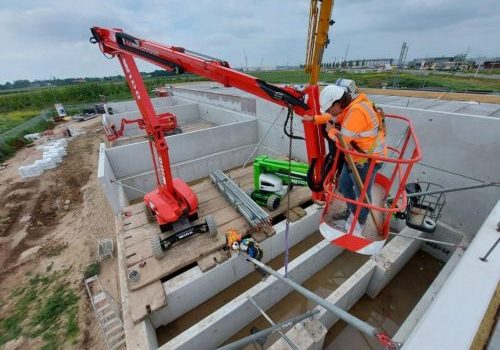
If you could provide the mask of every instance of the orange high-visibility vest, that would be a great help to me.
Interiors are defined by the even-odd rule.
[[[373,103],[367,98],[365,94],[360,94],[357,98],[352,101],[346,108],[341,115],[341,133],[345,141],[350,147],[356,151],[362,150],[365,153],[386,156],[385,135],[382,117],[375,109]],[[353,160],[358,163],[363,163],[368,159],[362,157],[352,156]],[[351,142],[355,142],[356,148],[352,147]]]

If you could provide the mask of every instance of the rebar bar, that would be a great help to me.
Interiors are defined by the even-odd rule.
[[[210,173],[210,179],[216,186],[216,187],[224,196],[245,218],[254,228],[258,228],[269,223],[269,215],[257,204],[240,188],[225,174],[218,168]]]
[[[216,349],[217,350],[229,350],[240,349],[246,345],[256,341],[260,338],[268,335],[282,329],[286,328],[295,324],[318,313],[320,310],[312,310],[286,321],[278,323],[276,325],[258,332],[246,337]]]
[[[275,326],[276,324],[255,301],[251,296],[246,296],[249,300],[261,314],[271,325],[271,326]],[[295,350],[299,350],[287,336],[280,330],[278,330],[278,332],[282,338],[286,341],[291,348]]]

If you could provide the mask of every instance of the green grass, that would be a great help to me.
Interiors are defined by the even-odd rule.
[[[37,109],[26,109],[28,110],[12,111],[8,112],[0,113],[0,134],[1,134],[15,127],[36,116],[41,112]]]
[[[97,261],[87,266],[87,267],[84,273],[84,278],[87,279],[99,274],[100,272],[100,263]]]
[[[0,94],[0,113],[4,113],[18,110],[41,109],[51,107],[56,103],[70,104],[87,103],[95,103],[100,101],[100,95],[106,95],[109,101],[115,101],[128,99],[132,99],[127,83],[124,81],[118,82],[94,83],[96,82],[82,83],[61,87],[41,88],[13,93],[4,93]],[[192,75],[182,75],[180,76],[153,78],[145,79],[144,82],[148,92],[159,85],[201,80],[203,79]]]
[[[74,342],[79,333],[78,318],[78,303],[79,297],[65,280],[64,276],[68,271],[59,271],[51,274],[37,275],[25,282],[23,286],[17,287],[9,296],[11,302],[4,319],[0,323],[0,347],[9,341],[23,336],[27,338],[36,338],[40,337],[43,341],[42,349],[60,349],[67,342]]]
[[[423,86],[428,87],[443,88],[455,91],[470,90],[487,90],[500,91],[500,80],[485,79],[472,77],[448,76],[435,74],[423,75],[417,75],[409,73],[401,73],[399,79],[401,88],[408,88],[417,89]],[[339,78],[353,79],[358,86],[372,88],[380,88],[384,85],[391,86],[393,85],[394,72],[368,72],[364,73],[338,72],[322,72],[320,75],[320,81],[328,83],[333,83]],[[250,72],[250,75],[267,81],[271,83],[300,84],[308,82],[308,76],[300,69],[295,71]]]
[[[34,123],[28,128],[24,130],[18,131],[10,134],[1,141],[0,142],[0,163],[13,156],[17,152],[15,151],[19,150],[31,142],[23,138],[24,135],[34,133],[41,132],[48,129],[53,127],[54,123],[50,120],[41,119]]]

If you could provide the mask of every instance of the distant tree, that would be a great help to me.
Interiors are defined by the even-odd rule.
[[[31,84],[29,80],[15,80],[12,86],[14,88],[22,88],[29,87]]]

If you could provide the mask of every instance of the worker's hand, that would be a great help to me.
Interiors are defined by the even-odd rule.
[[[326,127],[329,138],[333,140],[334,141],[336,141],[337,137],[337,135],[340,131],[335,127],[336,126],[330,123],[327,123],[327,125]]]
[[[321,124],[325,124],[329,122],[329,121],[333,121],[333,119],[332,115],[328,113],[324,113],[324,114],[312,116],[303,116],[303,119],[304,121],[313,122],[318,125]]]

